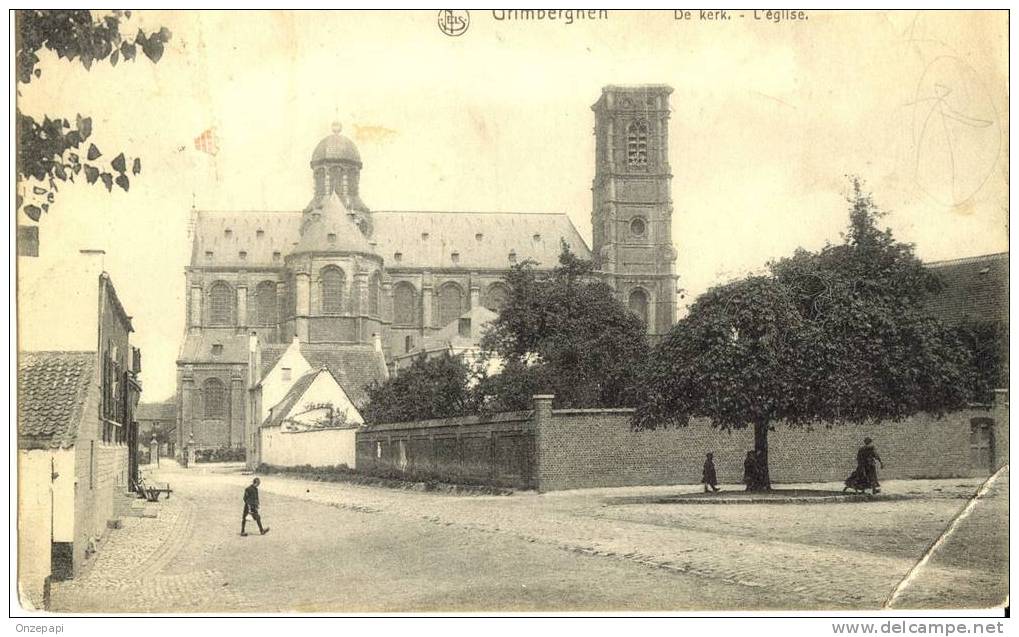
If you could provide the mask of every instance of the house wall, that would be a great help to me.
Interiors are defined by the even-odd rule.
[[[308,465],[318,467],[345,465],[350,468],[356,468],[356,429],[327,429],[290,432],[282,431],[282,427],[262,427],[261,434],[262,463],[279,467]]]

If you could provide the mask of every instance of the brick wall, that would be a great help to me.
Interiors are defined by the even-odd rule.
[[[501,413],[483,417],[475,416],[370,426],[357,432],[356,463],[359,470],[370,472],[397,472],[412,476],[426,476],[462,482],[531,488],[535,487],[533,418],[530,411]]]
[[[747,450],[754,448],[751,429],[728,432],[713,429],[707,421],[695,419],[685,428],[639,432],[629,430],[630,410],[551,410],[551,397],[535,397],[536,439],[539,490],[546,491],[576,488],[699,483],[705,452],[714,451],[718,479],[723,483],[741,483],[742,462]],[[865,436],[872,436],[886,467],[879,473],[883,479],[975,476],[988,474],[991,466],[980,466],[971,456],[971,418],[994,418],[995,467],[1008,463],[1008,425],[1007,396],[993,406],[968,409],[937,419],[921,415],[898,423],[884,422],[866,426],[849,425],[830,427],[793,428],[779,424],[769,435],[769,468],[773,482],[781,483],[843,480],[854,468],[856,451]]]

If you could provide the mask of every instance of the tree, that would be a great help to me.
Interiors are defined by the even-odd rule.
[[[791,257],[769,264],[770,274],[719,286],[702,295],[651,356],[633,426],[638,429],[683,425],[687,416],[709,417],[713,425],[725,429],[753,427],[755,449],[761,458],[764,488],[771,488],[767,460],[768,434],[779,421],[794,427],[820,421],[832,425],[902,419],[919,412],[941,415],[965,405],[976,382],[971,356],[958,337],[928,313],[924,301],[939,289],[938,281],[913,254],[912,246],[895,241],[889,230],[878,230],[877,223],[883,214],[854,179],[850,202],[850,225],[842,243],[814,252],[799,250]]]
[[[73,124],[67,117],[43,116],[41,123],[33,116],[23,114],[19,107],[16,111],[16,142],[17,208],[36,222],[54,201],[59,182],[75,181],[83,174],[87,184],[101,183],[110,192],[115,185],[127,192],[130,185],[129,171],[133,177],[141,172],[140,158],[127,159],[122,151],[109,161],[98,161],[104,155],[92,140],[92,118],[77,113]],[[139,50],[154,63],[158,62],[172,33],[164,27],[157,32],[146,33],[140,28],[134,36],[126,39],[121,33],[121,23],[131,17],[131,11],[116,11],[97,17],[89,10],[18,10],[16,16],[15,68],[17,83],[27,84],[41,76],[39,51],[47,50],[70,62],[78,60],[87,71],[98,61],[108,60],[112,66],[135,59]]]
[[[558,405],[573,407],[611,407],[634,404],[635,382],[648,350],[646,329],[641,320],[620,303],[609,286],[594,278],[595,263],[577,257],[564,242],[558,265],[548,278],[540,276],[531,260],[515,265],[505,278],[511,290],[508,299],[483,340],[483,348],[504,360],[505,366],[500,374],[482,380],[479,391],[494,399],[494,407],[501,409],[521,409],[529,407],[532,393],[554,393]]]
[[[399,422],[464,415],[477,412],[477,396],[472,389],[475,372],[461,359],[446,353],[438,357],[428,358],[423,355],[415,359],[410,367],[382,383],[375,382],[367,388],[368,402],[362,412],[365,421],[372,424]]]

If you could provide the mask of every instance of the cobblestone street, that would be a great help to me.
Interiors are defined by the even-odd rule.
[[[182,470],[164,466],[158,478],[172,483],[174,496],[155,505],[157,518],[126,518],[123,529],[113,530],[82,578],[54,586],[54,611],[169,612],[252,611],[658,610],[786,608],[878,609],[980,487],[981,479],[889,482],[884,491],[909,498],[867,502],[720,505],[655,503],[660,497],[696,490],[690,486],[574,491],[541,495],[525,492],[509,496],[455,496],[264,476],[261,490],[263,521],[273,529],[268,535],[240,537],[241,492],[250,479],[236,465]],[[952,606],[981,607],[1000,605],[1007,595],[1007,470],[900,593],[896,607]]]

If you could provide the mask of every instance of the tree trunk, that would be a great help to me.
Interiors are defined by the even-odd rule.
[[[758,464],[758,483],[757,488],[760,490],[771,490],[770,476],[768,466],[768,422],[756,422],[754,425],[754,449],[757,456]]]

